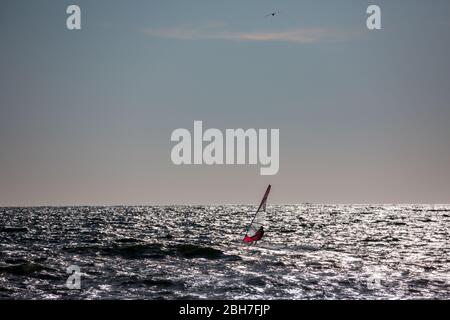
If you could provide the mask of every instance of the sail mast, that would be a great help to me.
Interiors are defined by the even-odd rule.
[[[262,200],[251,222],[249,226],[253,226],[252,225],[257,215],[263,206],[264,206],[264,210],[265,212],[265,207],[269,193],[271,189],[271,185],[270,184],[267,188]],[[248,234],[248,233],[249,232],[245,233]]]

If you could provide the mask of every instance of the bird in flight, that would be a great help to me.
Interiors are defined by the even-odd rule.
[[[265,18],[270,17],[274,17],[274,16],[279,14],[281,12],[279,11],[276,11],[272,12],[264,16]]]

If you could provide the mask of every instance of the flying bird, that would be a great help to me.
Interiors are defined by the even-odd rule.
[[[281,11],[277,11],[270,13],[264,16],[265,18],[270,17],[274,17],[274,16],[279,14],[280,12]]]

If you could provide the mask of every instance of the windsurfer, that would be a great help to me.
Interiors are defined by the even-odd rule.
[[[264,229],[262,225],[256,233],[254,237],[258,239],[256,241],[260,240],[263,237],[264,233]]]
[[[252,244],[257,242],[257,241],[261,240],[264,235],[264,230],[263,226],[266,209],[266,205],[268,196],[271,189],[271,184],[267,188],[262,200],[250,224],[247,228],[246,233],[243,239],[243,242]]]
[[[244,238],[244,242],[251,243],[255,243],[260,240],[261,240],[264,234],[264,229],[262,225],[255,233],[254,235],[250,237],[247,234]]]

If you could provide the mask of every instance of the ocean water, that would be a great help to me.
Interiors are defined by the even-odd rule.
[[[450,205],[302,205],[269,206],[265,237],[257,245],[249,246],[241,243],[242,231],[253,215],[256,206],[192,206],[0,208],[0,299],[294,299],[450,299]],[[79,266],[81,289],[67,289],[67,268],[72,265]]]

